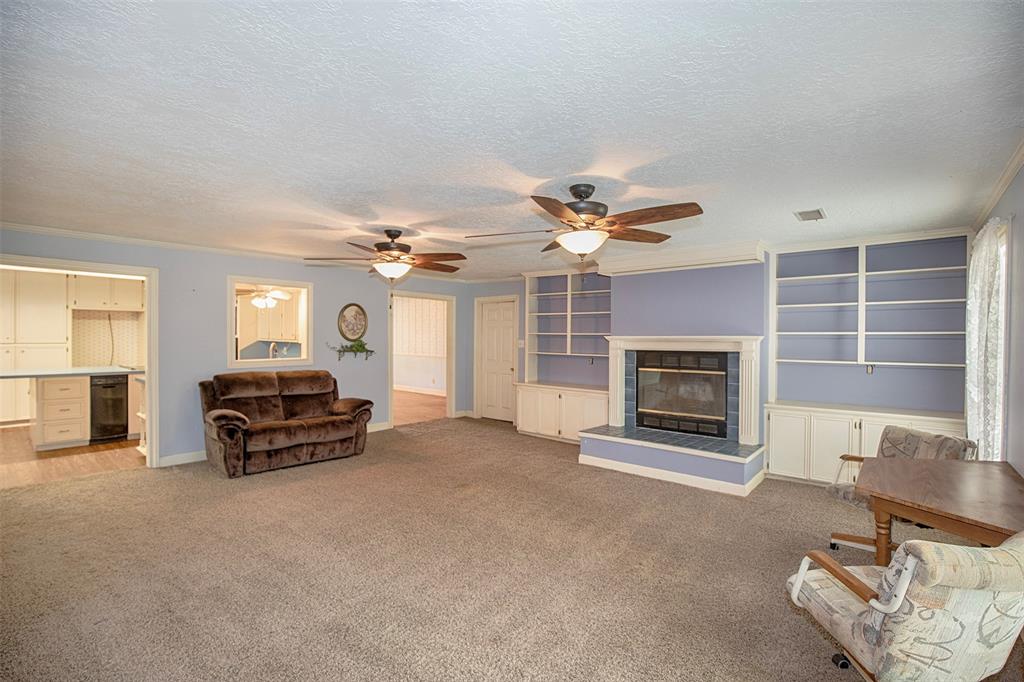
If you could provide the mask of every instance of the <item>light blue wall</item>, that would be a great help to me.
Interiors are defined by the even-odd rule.
[[[612,334],[618,336],[742,335],[767,336],[767,267],[763,264],[749,264],[613,277],[612,282]],[[768,396],[767,338],[761,344],[760,400],[762,407]]]
[[[1020,473],[1024,474],[1024,169],[1018,173],[989,217],[1000,217],[1011,221],[1010,241],[1009,305],[1010,309],[1008,358],[1009,362],[1007,437],[1007,458]]]
[[[387,383],[387,324],[388,286],[378,277],[356,269],[329,267],[309,267],[295,261],[132,243],[124,243],[8,229],[0,230],[0,253],[156,268],[159,272],[159,370],[160,452],[163,457],[204,449],[197,382],[227,369],[227,276],[232,275],[260,278],[305,281],[313,283],[312,342],[313,368],[329,370],[337,377],[342,395],[365,397],[375,402],[373,423],[387,422],[389,406]],[[422,278],[408,278],[395,289],[456,296],[456,409],[471,410],[473,398],[473,297],[523,292],[522,281],[472,284]],[[324,346],[328,342],[336,345],[341,341],[335,325],[339,308],[350,301],[361,304],[370,316],[366,344],[378,353],[367,361],[346,356],[341,362]],[[524,329],[520,320],[520,338]]]

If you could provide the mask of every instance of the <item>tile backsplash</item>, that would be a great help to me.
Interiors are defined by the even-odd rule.
[[[144,365],[146,358],[145,318],[144,313],[134,312],[87,310],[73,310],[72,315],[72,330],[71,345],[73,366]],[[113,361],[111,361],[111,343],[113,339]]]

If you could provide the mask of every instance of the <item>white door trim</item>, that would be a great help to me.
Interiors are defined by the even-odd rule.
[[[514,317],[516,321],[516,329],[513,359],[513,382],[519,381],[519,332],[521,324],[519,302],[520,298],[518,294],[507,294],[503,295],[474,297],[474,333],[473,337],[474,355],[473,389],[474,395],[472,416],[479,419],[482,414],[482,407],[483,391],[481,387],[482,373],[482,349],[479,341],[482,334],[482,311],[484,303],[509,302],[514,302]],[[515,416],[517,412],[513,406],[513,424],[515,424]],[[513,392],[513,402],[517,398]]]
[[[393,428],[393,408],[394,404],[393,393],[394,389],[393,366],[394,344],[394,313],[392,301],[394,296],[438,300],[446,302],[446,319],[447,323],[446,338],[446,418],[452,418],[456,416],[457,393],[456,378],[456,297],[448,295],[392,290],[388,293],[387,358],[388,418],[386,428]]]
[[[160,467],[159,440],[159,373],[158,278],[159,268],[129,266],[125,265],[6,254],[0,254],[0,264],[25,267],[61,270],[78,273],[84,272],[97,274],[145,276],[147,346],[145,404],[146,408],[146,462],[148,468]]]

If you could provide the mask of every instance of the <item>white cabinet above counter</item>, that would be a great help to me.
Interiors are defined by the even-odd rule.
[[[68,299],[73,309],[134,311],[139,312],[144,311],[144,281],[135,279],[74,275],[69,278]]]

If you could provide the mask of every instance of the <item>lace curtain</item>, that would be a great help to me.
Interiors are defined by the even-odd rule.
[[[1005,278],[1006,257],[1005,246],[1006,221],[994,217],[980,230],[973,243],[968,279],[966,337],[966,411],[968,436],[978,443],[980,460],[1003,460],[1002,447],[1004,400]]]

